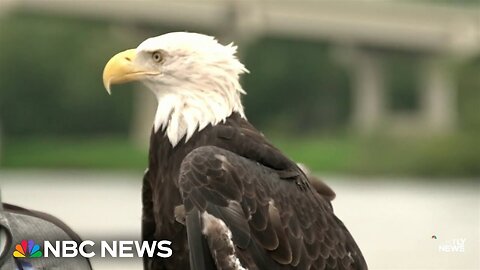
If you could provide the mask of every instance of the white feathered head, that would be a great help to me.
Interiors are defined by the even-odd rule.
[[[154,124],[155,131],[163,129],[174,147],[184,136],[186,142],[196,130],[201,130],[209,124],[216,125],[234,112],[237,112],[244,117],[243,109],[240,96],[245,93],[239,82],[239,75],[248,71],[236,56],[237,47],[232,44],[222,45],[213,37],[197,33],[175,32],[147,39],[136,48],[124,51],[111,58],[105,67],[103,75],[104,86],[110,94],[110,85],[134,81],[141,81],[157,96],[158,106]]]

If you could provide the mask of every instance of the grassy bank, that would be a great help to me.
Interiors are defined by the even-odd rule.
[[[112,137],[105,138],[85,138],[81,139],[67,138],[20,139],[10,139],[5,142],[3,151],[1,164],[3,168],[36,168],[58,169],[62,168],[71,169],[134,169],[145,168],[147,164],[147,155],[146,150],[139,149],[130,143],[126,138]]]
[[[475,136],[459,135],[451,137],[420,139],[413,140],[376,138],[363,139],[344,137],[308,137],[300,138],[276,137],[271,140],[290,157],[296,161],[307,164],[312,170],[322,173],[340,173],[366,175],[395,175],[441,177],[453,176],[458,177],[474,177],[480,175],[480,147]],[[144,169],[147,163],[147,150],[136,147],[130,143],[127,138],[111,137],[104,138],[86,138],[82,139],[64,138],[24,139],[9,139],[4,144],[1,162],[2,168],[95,169]]]

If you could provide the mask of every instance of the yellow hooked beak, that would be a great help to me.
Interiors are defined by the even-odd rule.
[[[134,62],[136,55],[136,49],[130,49],[125,51],[124,51],[117,54],[110,59],[106,65],[103,72],[103,83],[105,88],[110,95],[111,93],[111,85],[115,84],[119,84],[142,79],[147,75],[156,75],[160,73],[157,71],[146,70],[142,67],[140,67]]]

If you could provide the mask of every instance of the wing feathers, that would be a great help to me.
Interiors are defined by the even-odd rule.
[[[305,177],[303,173],[280,173],[234,153],[214,146],[205,146],[196,149],[186,156],[181,165],[179,185],[187,214],[187,229],[189,225],[188,218],[190,211],[209,214],[222,221],[231,234],[231,238],[240,266],[250,269],[331,269],[366,269],[366,265],[357,246],[346,229],[333,214],[328,196],[323,197],[307,185],[300,189],[297,181],[309,181],[305,179],[291,181],[282,179],[279,175],[289,175],[295,177]],[[221,238],[208,239],[210,250],[219,269],[238,269],[225,267],[230,260],[231,250],[221,251]],[[194,248],[199,249],[197,244]]]
[[[202,223],[200,213],[197,209],[193,209],[186,215],[187,233],[188,240],[190,253],[190,262],[191,270],[210,270],[215,268],[215,265],[212,259],[208,245],[208,244],[202,234]]]

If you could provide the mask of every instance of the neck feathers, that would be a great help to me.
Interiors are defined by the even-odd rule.
[[[235,112],[239,113],[243,117],[245,117],[241,102],[240,91],[236,90],[233,91],[205,90],[206,91],[177,88],[178,89],[170,89],[156,94],[158,102],[158,106],[154,123],[154,131],[158,132],[159,130],[164,131],[172,146],[175,147],[185,136],[185,143],[192,137],[194,133],[202,130],[209,124],[213,126],[225,121],[228,116]]]

